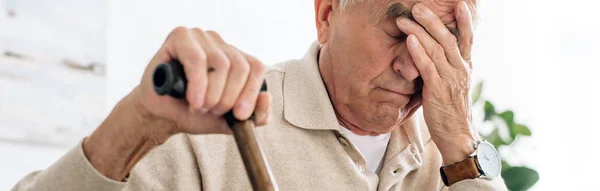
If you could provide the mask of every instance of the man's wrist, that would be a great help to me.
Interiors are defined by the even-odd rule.
[[[451,165],[457,163],[466,159],[475,152],[476,147],[478,140],[474,137],[470,135],[466,135],[462,136],[447,136],[447,138],[439,138],[436,140],[434,140],[442,156],[443,160],[443,166]]]
[[[172,134],[168,130],[162,131],[155,130],[161,126],[167,130],[168,125],[166,120],[153,120],[147,116],[145,112],[141,110],[136,100],[136,92],[135,90],[118,103],[113,110],[105,120],[83,143],[83,149],[86,156],[95,169],[107,177],[119,181],[123,180],[138,161],[153,148],[167,140]],[[148,127],[149,124],[155,127]]]
[[[440,152],[442,152],[443,164],[444,166],[449,165],[451,165],[457,163],[466,159],[475,152],[475,148],[474,145],[476,145],[476,141],[465,141],[461,144],[457,143],[457,145],[451,148],[447,148],[443,153],[440,149]]]

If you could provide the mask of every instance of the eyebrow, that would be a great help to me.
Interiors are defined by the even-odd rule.
[[[399,3],[395,3],[391,5],[390,5],[387,10],[386,13],[386,18],[391,19],[396,19],[400,17],[404,17],[409,19],[414,20],[414,18],[412,15],[410,10],[403,5]]]
[[[388,19],[396,19],[400,17],[408,18],[409,19],[416,22],[412,14],[410,9],[399,3],[395,3],[391,5],[390,5],[387,10],[385,16]],[[460,43],[460,31],[455,27],[450,27],[446,26],[449,30],[458,40]]]

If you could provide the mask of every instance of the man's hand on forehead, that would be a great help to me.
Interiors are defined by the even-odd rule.
[[[470,77],[472,68],[470,57],[473,36],[472,15],[467,4],[459,1],[450,9],[445,9],[446,4],[434,0],[433,2],[417,3],[412,8],[413,20],[402,17],[397,19],[397,26],[403,33],[408,34],[406,44],[413,61],[423,81],[422,97],[423,115],[430,133],[444,160],[444,165],[454,164],[463,160],[474,151],[472,145],[476,144],[478,140],[477,131],[471,127],[471,104],[469,100]],[[452,12],[451,16],[456,27],[448,27],[440,18],[440,10]],[[447,28],[457,28],[461,31],[458,38]],[[441,17],[446,17],[443,13]]]

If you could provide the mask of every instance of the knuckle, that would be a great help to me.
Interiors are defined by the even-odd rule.
[[[207,30],[209,31],[206,31],[206,35],[211,39],[211,41],[217,44],[224,45],[228,44],[226,43],[225,43],[221,36],[216,32],[211,30]]]
[[[450,35],[447,39],[446,37],[446,42],[443,44],[446,44],[447,47],[445,48],[451,49],[455,49],[455,47],[457,47],[458,38],[456,36],[452,35]]]
[[[250,83],[248,87],[246,89],[245,96],[243,96],[243,98],[249,100],[247,101],[255,102],[257,97],[259,93],[260,87],[258,87],[258,85]]]
[[[202,66],[202,63],[206,63],[207,59],[207,57],[206,53],[199,48],[190,48],[192,49],[188,51],[193,51],[192,55],[191,53],[190,55],[190,59],[194,61],[191,63],[198,66]]]
[[[429,74],[433,74],[435,70],[435,68],[433,64],[428,64],[425,68],[425,73]]]
[[[207,38],[207,34],[203,29],[199,28],[191,28],[190,31],[191,35],[197,40],[195,41],[199,43],[198,40],[199,39],[203,39]]]
[[[252,70],[252,71],[262,75],[263,74],[265,73],[266,69],[266,67],[259,61],[255,58],[251,57],[249,63]]]
[[[463,35],[465,36],[461,37],[463,42],[467,45],[472,45],[474,40],[474,37],[471,35]]]
[[[242,74],[244,75],[248,75],[249,74],[251,69],[249,64],[247,63],[249,62],[241,62],[241,63],[236,65],[235,68],[237,70]]]
[[[210,63],[208,64],[211,66],[219,68],[220,70],[229,69],[230,65],[231,65],[229,60],[225,54],[221,51],[216,51],[215,49],[209,56]]]
[[[221,53],[220,60],[219,58],[220,62],[219,67],[223,68],[224,69],[229,69],[231,66],[231,62],[228,58],[224,53]]]
[[[193,27],[195,28],[191,28],[191,31],[195,33],[204,33],[204,32],[201,28]]]
[[[266,72],[266,68],[264,64],[260,63],[257,64],[257,69],[258,71],[261,75],[265,73]]]
[[[439,45],[436,45],[433,51],[432,58],[434,60],[439,60],[444,59],[445,55],[444,53],[444,49],[441,45],[437,44]]]
[[[174,37],[176,38],[181,36],[188,35],[189,33],[189,29],[185,27],[181,26],[177,26],[179,27],[174,28],[171,32],[169,36],[170,37]]]
[[[207,32],[206,30],[206,34],[212,38],[218,38],[220,39],[221,37],[218,33],[212,30],[208,30]]]
[[[230,45],[226,44],[223,49],[229,53],[230,58],[232,66],[244,65],[248,65],[247,62],[242,54],[234,47]]]

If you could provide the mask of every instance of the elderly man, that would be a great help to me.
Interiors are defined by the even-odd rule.
[[[251,186],[230,131],[221,116],[232,109],[236,118],[243,120],[255,113],[255,121],[260,127],[256,131],[280,190],[506,190],[503,180],[497,176],[500,170],[499,159],[495,149],[479,139],[471,123],[471,107],[468,96],[471,70],[470,55],[473,36],[472,25],[475,2],[458,0],[315,0],[316,24],[319,42],[312,45],[304,58],[283,63],[266,70],[258,60],[227,44],[215,32],[196,29],[176,28],[169,36],[148,66],[141,82],[131,93],[121,100],[97,130],[48,169],[27,175],[15,186],[14,190],[248,190]],[[153,90],[151,80],[152,72],[158,64],[175,59],[182,63],[189,82],[185,101],[157,95]],[[263,77],[268,82],[269,92],[259,92]],[[422,106],[422,114],[414,114]]]

